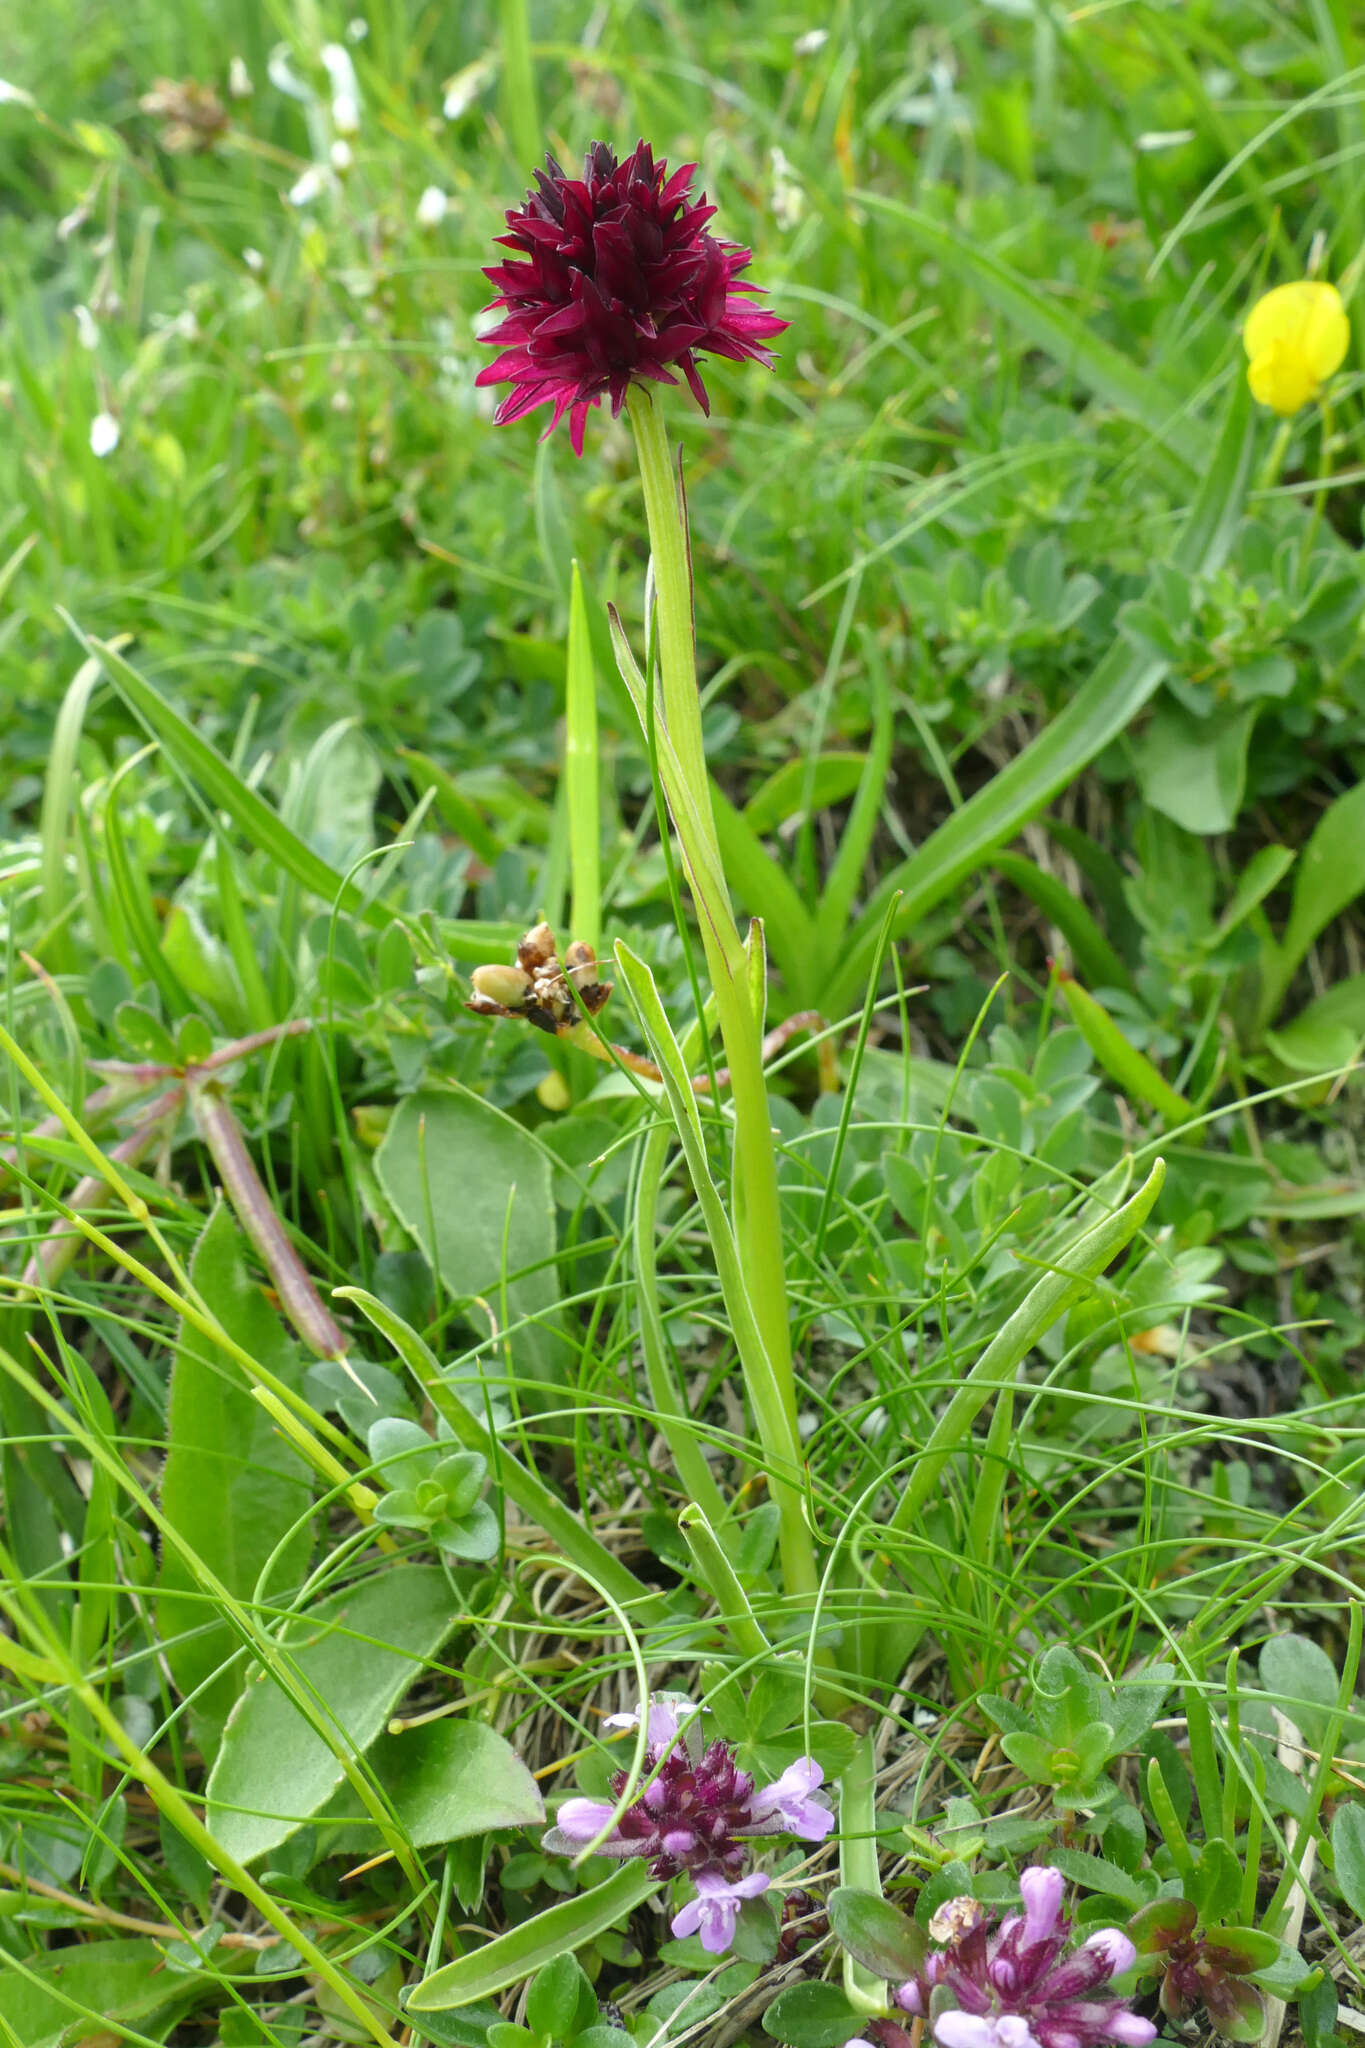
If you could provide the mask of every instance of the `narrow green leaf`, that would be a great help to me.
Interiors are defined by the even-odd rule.
[[[528,1467],[522,1464],[461,1401],[423,1340],[389,1307],[361,1288],[337,1288],[337,1298],[354,1302],[402,1358],[433,1407],[461,1444],[486,1456],[495,1483],[529,1520],[549,1535],[567,1558],[641,1624],[659,1610],[658,1596],[643,1584]]]
[[[311,1497],[306,1470],[251,1394],[246,1375],[229,1356],[183,1322],[172,1370],[168,1420],[168,1449],[161,1487],[162,1513],[184,1543],[235,1596],[249,1601],[264,1567],[280,1546],[270,1587],[272,1594],[290,1594],[307,1567],[312,1538],[307,1518]],[[225,1721],[245,1682],[244,1660],[229,1663],[238,1635],[207,1598],[185,1552],[175,1544],[163,1545],[158,1616],[167,1662],[181,1695],[197,1694],[193,1715],[197,1738],[208,1756],[216,1750]],[[302,1386],[299,1356],[247,1266],[245,1241],[226,1205],[219,1205],[202,1231],[190,1266],[191,1278],[200,1299],[234,1340],[292,1390]]]
[[[439,762],[416,749],[400,748],[398,752],[419,790],[434,790],[437,809],[451,831],[464,840],[476,857],[487,866],[494,866],[504,849],[503,843],[485,821],[474,800],[463,792],[453,774]]]
[[[766,944],[780,967],[795,1007],[806,1007],[810,994],[809,982],[816,958],[813,923],[795,887],[762,845],[745,814],[738,811],[713,782],[712,803],[722,858],[734,891],[748,912],[762,919]]]
[[[900,201],[870,190],[856,195],[872,209],[892,217],[948,272],[968,282],[1013,325],[1023,341],[1049,355],[1064,372],[1075,375],[1096,398],[1119,409],[1140,424],[1184,470],[1199,472],[1212,451],[1207,429],[1189,416],[1188,400],[1146,365],[1132,361],[970,235],[958,233]]]
[[[622,1865],[602,1884],[541,1913],[475,1951],[445,1966],[423,1981],[408,1999],[408,2009],[418,2013],[452,2010],[493,1995],[528,1976],[563,1953],[572,1952],[606,1931],[661,1887],[639,1860]]]
[[[357,884],[347,881],[283,822],[276,812],[236,774],[225,759],[112,646],[89,637],[68,620],[81,643],[100,663],[123,699],[180,774],[200,790],[210,804],[227,812],[249,843],[307,891],[381,928],[391,922],[395,912],[380,901],[367,901]]]
[[[873,695],[873,739],[837,851],[823,884],[814,917],[815,943],[821,985],[816,994],[814,1006],[824,1008],[826,1001],[824,982],[827,963],[835,959],[844,942],[853,902],[864,881],[864,871],[880,817],[893,746],[894,724],[891,694],[880,650],[873,635],[865,635],[864,648]]]
[[[170,1020],[178,1019],[195,1007],[163,953],[144,874],[133,863],[124,835],[120,804],[122,786],[131,762],[111,779],[105,797],[102,819],[112,890],[121,916],[143,970],[157,987]]]
[[[1164,1162],[1158,1159],[1141,1188],[1122,1206],[1083,1231],[1054,1261],[1056,1269],[1042,1275],[967,1373],[924,1445],[892,1518],[893,1528],[908,1528],[936,1488],[946,1462],[965,1441],[977,1414],[994,1393],[1009,1385],[1018,1366],[1049,1328],[1088,1293],[1095,1280],[1143,1227],[1166,1178]]]
[[[89,700],[102,674],[101,664],[92,656],[81,664],[65,693],[52,730],[40,817],[40,898],[43,921],[48,926],[60,926],[73,893],[79,893],[79,884],[69,883],[66,870],[67,842],[77,798],[77,752]],[[44,947],[48,964],[55,973],[68,969],[72,960],[71,940],[64,927],[55,931]]]
[[[1283,845],[1271,844],[1258,848],[1247,863],[1219,920],[1218,930],[1222,937],[1234,932],[1274,888],[1293,865],[1297,856],[1293,850]]]
[[[566,743],[565,768],[569,823],[572,937],[598,950],[601,940],[599,751],[595,672],[582,577],[576,560],[572,567],[566,678]]]
[[[1190,1123],[1195,1113],[1191,1104],[1173,1089],[1150,1060],[1132,1045],[1103,1006],[1071,976],[1057,976],[1062,995],[1070,1015],[1100,1063],[1130,1098],[1156,1109],[1168,1126]]]
[[[990,866],[1024,892],[1062,933],[1085,980],[1106,987],[1131,990],[1132,976],[1084,903],[1065,884],[1024,856],[1001,852],[993,857]]]
[[[856,791],[863,777],[868,756],[854,752],[830,752],[819,754],[813,762],[798,756],[786,762],[766,779],[743,806],[743,816],[756,835],[765,836],[802,812],[808,800],[812,811],[818,811],[845,800]]]

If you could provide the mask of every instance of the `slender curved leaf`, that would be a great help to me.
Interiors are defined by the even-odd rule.
[[[419,2013],[454,2009],[490,1996],[529,1975],[564,1952],[575,1950],[615,1924],[661,1886],[643,1863],[634,1860],[619,1867],[605,1882],[541,1913],[475,1951],[439,1969],[416,1988],[408,2002],[409,2009]]]

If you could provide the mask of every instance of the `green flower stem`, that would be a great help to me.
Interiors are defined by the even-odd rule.
[[[1332,452],[1332,415],[1329,400],[1325,396],[1320,400],[1319,421],[1320,445],[1318,485],[1308,520],[1304,523],[1300,537],[1297,583],[1300,596],[1306,595],[1311,577],[1313,552],[1323,519],[1333,471]]]
[[[769,1366],[768,1385],[778,1398],[758,1402],[753,1384],[748,1388],[766,1448],[790,1474],[801,1469],[775,1155],[761,1055],[761,1023],[750,991],[748,959],[722,882],[723,868],[714,824],[703,742],[695,654],[690,552],[679,479],[674,469],[660,407],[649,395],[635,391],[628,404],[636,440],[653,563],[663,722],[687,802],[670,804],[698,917],[728,1066],[735,1123],[733,1217],[743,1276]],[[813,1595],[819,1581],[813,1545],[796,1493],[783,1487],[782,1547],[785,1582],[790,1593]]]
[[[1278,483],[1293,432],[1293,419],[1280,419],[1264,462],[1255,480],[1254,489],[1258,492],[1273,490]]]
[[[691,1501],[681,1512],[677,1523],[704,1583],[710,1588],[737,1651],[759,1669],[773,1661],[774,1651],[752,1609],[740,1581],[700,1506]]]
[[[728,1516],[725,1504],[693,1430],[691,1417],[680,1400],[669,1364],[659,1292],[655,1252],[658,1193],[672,1136],[669,1125],[661,1120],[645,1141],[635,1195],[633,1242],[639,1302],[640,1336],[651,1400],[679,1477],[695,1507],[718,1529]]]

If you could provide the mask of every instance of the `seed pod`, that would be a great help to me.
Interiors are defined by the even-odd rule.
[[[556,961],[557,943],[555,935],[548,923],[541,922],[525,934],[518,947],[517,957],[519,965],[530,974]]]
[[[475,967],[471,975],[472,985],[477,995],[506,1009],[515,1010],[524,1004],[531,987],[531,976],[520,967],[500,964],[485,964]]]

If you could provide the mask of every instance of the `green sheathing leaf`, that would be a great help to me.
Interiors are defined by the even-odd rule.
[[[162,1512],[228,1591],[248,1601],[278,1544],[267,1591],[272,1596],[290,1595],[306,1572],[313,1539],[307,1515],[312,1494],[305,1467],[250,1392],[246,1375],[231,1359],[188,1326],[183,1324],[171,1376],[167,1458],[161,1486]],[[233,1630],[199,1594],[192,1568],[178,1550],[167,1544],[163,1555],[159,1620],[171,1673],[183,1695],[205,1686],[192,1711],[200,1744],[211,1754],[245,1679],[243,1662],[227,1663],[238,1642]],[[301,1387],[298,1353],[247,1266],[245,1240],[225,1205],[218,1206],[199,1238],[190,1274],[202,1300],[236,1342],[292,1389]]]
[[[604,1883],[544,1912],[434,1973],[416,1988],[408,2002],[409,2010],[421,2013],[456,2009],[492,1995],[527,1976],[565,1952],[580,1947],[624,1917],[660,1886],[642,1863],[630,1862],[613,1872]]]

